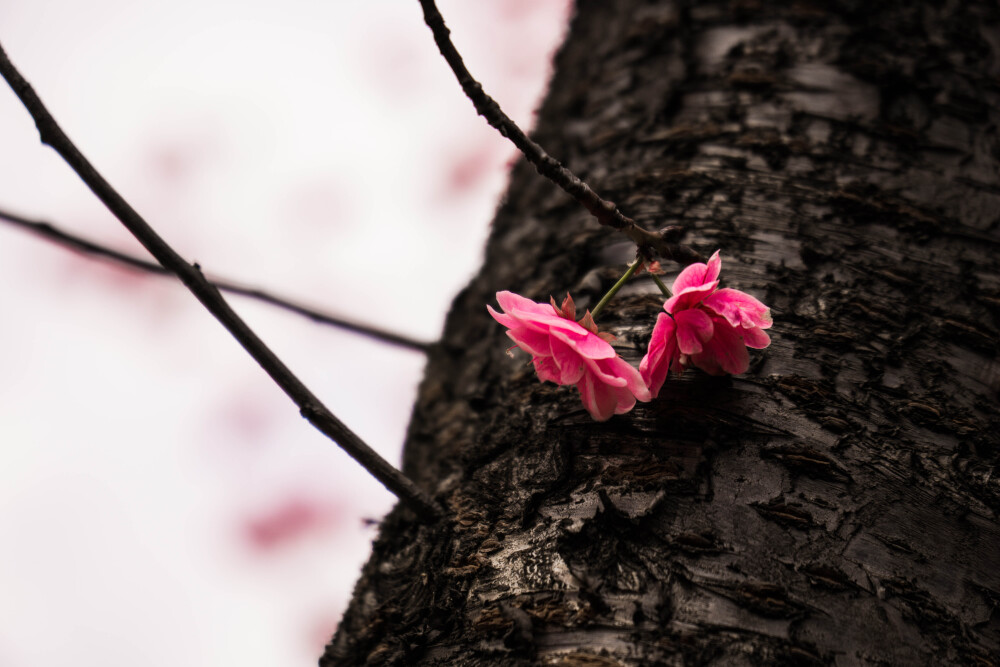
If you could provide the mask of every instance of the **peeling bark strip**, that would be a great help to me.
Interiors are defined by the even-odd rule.
[[[763,298],[775,311],[774,343],[743,377],[719,379],[692,372],[668,383],[657,401],[595,425],[568,393],[537,382],[529,367],[509,362],[502,330],[491,322],[484,305],[503,287],[539,300],[571,290],[582,309],[599,297],[631,250],[520,164],[494,224],[483,271],[455,300],[442,343],[433,350],[408,437],[404,468],[457,517],[452,532],[389,515],[323,665],[997,665],[1000,652],[1000,417],[1000,334],[1000,10],[994,2],[868,2],[790,3],[786,9],[755,1],[690,3],[582,0],[540,117],[537,139],[649,229],[673,217],[694,231],[689,238],[703,253],[724,249],[728,284]],[[626,359],[641,356],[662,299],[636,282],[603,315]]]

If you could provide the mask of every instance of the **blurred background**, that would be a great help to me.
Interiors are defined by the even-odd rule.
[[[380,519],[395,498],[298,416],[297,409],[177,281],[142,274],[68,251],[21,230],[0,223],[0,666],[313,665],[342,615]],[[84,154],[180,254],[213,275],[241,281],[330,311],[428,341],[437,337],[450,301],[475,271],[514,149],[473,112],[436,48],[415,0],[87,0],[0,0],[0,43]],[[230,297],[231,304],[325,403],[389,461],[397,462],[424,359],[418,353],[368,340],[246,299]],[[438,4],[471,71],[519,124],[530,125],[568,16],[569,0],[441,0]],[[41,146],[31,119],[5,85],[0,90],[0,209],[47,221],[120,250],[145,253],[51,149]]]

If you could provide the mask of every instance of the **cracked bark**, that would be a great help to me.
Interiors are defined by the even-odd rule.
[[[723,283],[762,297],[775,313],[774,341],[745,376],[719,379],[692,371],[667,383],[659,399],[601,425],[590,420],[572,389],[538,383],[523,356],[514,362],[503,353],[510,343],[484,310],[496,290],[511,289],[539,301],[571,291],[582,307],[595,304],[634,250],[521,163],[494,223],[482,271],[456,299],[420,390],[404,453],[404,469],[455,515],[450,526],[419,526],[399,508],[386,518],[346,616],[320,664],[421,665],[870,665],[994,665],[1000,648],[1000,478],[998,323],[1000,319],[1000,136],[1000,10],[991,2],[760,3],[753,0],[691,3],[581,1],[535,131],[539,142],[648,229],[681,223],[702,252],[724,249]],[[635,282],[620,293],[602,317],[624,358],[638,362],[662,300],[651,282]]]

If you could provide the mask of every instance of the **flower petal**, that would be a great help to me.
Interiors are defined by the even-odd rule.
[[[549,304],[544,304],[538,303],[510,291],[501,291],[496,293],[497,302],[506,313],[511,314],[513,310],[518,310],[528,313],[542,315],[557,316],[555,309]]]
[[[587,331],[575,323],[569,322],[577,327],[577,331],[554,328],[550,331],[552,336],[559,339],[567,344],[577,353],[583,357],[594,359],[604,359],[616,357],[617,354],[609,343],[598,336]]]
[[[676,295],[686,289],[693,288],[698,288],[717,280],[721,270],[721,259],[718,249],[711,257],[708,263],[694,263],[684,269],[675,280],[671,288],[671,292]]]
[[[615,409],[615,414],[623,414],[632,410],[637,402],[637,398],[632,392],[625,389],[613,389],[614,393],[616,394],[617,402]]]
[[[702,351],[704,343],[713,337],[713,324],[711,318],[703,311],[699,309],[688,309],[675,314],[677,345],[682,354],[694,354]]]
[[[519,321],[510,316],[496,311],[489,305],[487,305],[488,311],[495,320],[502,325],[509,328],[520,326]]]
[[[730,288],[724,288],[715,292],[704,299],[703,304],[728,320],[730,324],[737,327],[766,329],[772,326],[773,321],[768,307],[752,296],[742,291]]]
[[[744,338],[744,342],[748,348],[763,349],[769,346],[771,341],[767,333],[760,328],[747,328],[742,331]]]
[[[596,421],[606,421],[614,414],[618,404],[617,397],[612,387],[601,381],[590,372],[584,374],[577,386],[580,392],[584,406]]]
[[[733,327],[726,319],[720,316],[713,317],[714,334],[711,339],[703,343],[703,350],[699,353],[691,355],[691,362],[699,368],[712,375],[737,374],[745,372],[749,366],[749,357],[742,334],[742,328]]]
[[[587,373],[594,375],[597,380],[606,384],[619,387],[625,387],[628,383],[626,378],[618,376],[615,368],[607,366],[607,360],[596,360],[590,359],[583,357],[584,361],[587,367]]]
[[[552,357],[533,357],[533,363],[540,382],[550,381],[560,385],[560,369]]]
[[[560,372],[559,384],[568,385],[576,384],[581,378],[585,369],[583,357],[579,354],[557,334],[550,338],[552,356]]]
[[[698,305],[706,296],[711,294],[718,286],[718,281],[713,281],[703,285],[687,288],[676,293],[664,303],[664,310],[670,313],[675,313]]]
[[[510,329],[507,334],[521,349],[534,356],[551,356],[550,337],[544,333],[535,331],[522,326],[514,329]]]
[[[613,375],[626,381],[625,387],[629,395],[642,402],[648,402],[652,398],[648,388],[640,373],[630,364],[620,357],[617,356],[612,359],[602,360],[598,362],[607,375]],[[634,399],[631,404],[634,404]]]
[[[656,397],[665,381],[670,367],[674,359],[678,354],[675,335],[676,327],[674,320],[666,313],[660,313],[657,318],[646,354],[640,362],[639,370],[642,378],[649,390],[651,397]]]

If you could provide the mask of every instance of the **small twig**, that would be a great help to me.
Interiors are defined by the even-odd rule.
[[[206,280],[197,265],[189,264],[178,255],[95,169],[60,128],[32,88],[14,67],[0,45],[0,73],[32,116],[38,129],[42,143],[49,145],[65,160],[104,204],[157,260],[165,268],[175,274],[298,406],[302,415],[319,430],[333,440],[385,486],[424,519],[433,520],[442,516],[442,511],[426,493],[382,458],[327,409],[319,400],[236,314],[213,285]]]
[[[655,273],[650,272],[651,277],[658,287],[665,298],[669,299],[673,296],[671,291]]]
[[[243,285],[233,281],[213,277],[208,281],[220,290],[257,300],[296,313],[319,323],[341,328],[378,341],[426,353],[430,344],[399,334],[316,310],[270,293],[261,289]],[[0,220],[35,233],[53,242],[90,256],[102,257],[138,270],[164,276],[175,275],[156,263],[115,250],[60,229],[49,223],[29,219],[0,209]]]
[[[472,102],[480,115],[503,136],[508,138],[536,168],[539,173],[553,182],[578,201],[603,225],[609,226],[623,233],[638,246],[640,254],[647,258],[653,251],[664,258],[685,264],[705,259],[692,248],[676,243],[683,231],[676,227],[669,227],[659,232],[651,232],[638,225],[635,221],[621,213],[615,204],[602,198],[584,182],[527,136],[503,111],[497,102],[484,91],[480,83],[475,80],[465,66],[462,58],[450,39],[450,32],[433,0],[420,0],[425,21],[431,30],[440,52],[451,68],[466,95]]]
[[[591,312],[591,316],[595,321],[601,313],[603,309],[617,293],[628,281],[642,264],[642,260],[638,259],[631,263],[626,271],[621,277],[600,300]]]

